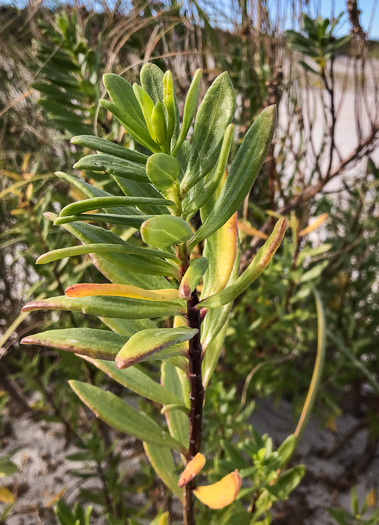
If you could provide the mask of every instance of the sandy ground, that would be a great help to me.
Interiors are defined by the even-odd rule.
[[[32,422],[27,416],[16,419],[12,418],[12,430],[8,444],[3,451],[5,454],[19,448],[12,460],[19,466],[19,472],[11,477],[4,479],[6,485],[17,493],[17,500],[11,515],[6,521],[7,525],[48,525],[57,523],[51,510],[57,497],[63,497],[70,505],[76,501],[80,486],[94,487],[96,480],[84,481],[70,475],[70,469],[78,467],[78,463],[67,461],[64,456],[75,451],[74,447],[66,448],[61,426],[57,424]],[[320,424],[316,417],[312,417],[305,432],[294,460],[294,464],[303,463],[307,466],[307,473],[301,485],[293,492],[289,501],[276,508],[276,517],[272,525],[331,525],[336,523],[329,516],[326,508],[339,506],[350,509],[350,500],[349,491],[339,490],[338,485],[341,479],[345,477],[350,465],[363,453],[366,444],[367,432],[363,429],[337,453],[329,459],[325,459],[321,456],[343,435],[357,423],[352,416],[344,415],[336,420],[337,430],[336,434],[320,428]],[[270,400],[259,401],[250,421],[260,433],[268,433],[277,445],[293,432],[295,425],[292,416],[290,403],[283,402],[278,406],[274,406]],[[359,499],[362,503],[366,494],[374,488],[378,498],[379,460],[378,454],[360,476],[356,484]],[[129,472],[134,472],[138,467],[138,459],[128,459],[128,446],[125,446],[125,460]],[[94,513],[92,522],[101,525],[105,522]],[[295,511],[295,521],[287,516],[294,516]]]

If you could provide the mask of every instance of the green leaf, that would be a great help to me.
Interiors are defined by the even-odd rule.
[[[186,310],[178,304],[171,302],[160,302],[146,301],[121,297],[106,296],[75,298],[69,298],[65,296],[59,296],[47,299],[34,301],[24,306],[22,311],[53,310],[75,311],[85,314],[103,317],[112,317],[124,319],[137,319],[161,317],[168,317],[176,315],[183,315]]]
[[[37,259],[36,264],[45,264],[53,261],[60,260],[67,257],[75,256],[94,253],[97,254],[104,254],[115,253],[140,255],[148,257],[154,257],[171,259],[179,261],[172,253],[155,250],[134,246],[128,243],[126,245],[118,244],[101,243],[97,244],[92,244],[82,245],[65,248],[57,249],[42,255]]]
[[[297,442],[296,436],[294,435],[289,435],[283,442],[279,447],[277,451],[280,457],[280,466],[285,465],[287,464],[293,453],[295,449]]]
[[[63,217],[77,214],[92,210],[111,208],[117,206],[129,206],[127,205],[136,206],[146,204],[153,206],[162,206],[160,205],[169,206],[175,203],[171,201],[161,198],[126,196],[111,196],[107,197],[99,197],[87,199],[69,204],[62,209],[58,217]]]
[[[133,196],[140,197],[138,196],[157,198],[162,198],[161,194],[149,183],[138,182],[128,179],[119,177],[112,175],[113,178],[118,185],[121,189],[124,194],[128,196]],[[149,214],[168,214],[170,213],[166,207],[153,207],[145,204],[141,204],[137,206],[141,211],[142,213]]]
[[[110,377],[126,388],[154,402],[162,404],[178,404],[184,407],[184,403],[176,396],[163,386],[158,383],[141,370],[136,367],[131,367],[124,370],[119,370],[114,363],[110,363],[97,359],[86,359],[91,363]]]
[[[198,329],[192,329],[185,327],[177,328],[165,328],[149,329],[141,331],[133,335],[123,347],[118,354],[115,360],[116,366],[120,369],[127,368],[139,362],[144,360],[149,356],[171,346],[187,341],[196,335]]]
[[[162,104],[164,103],[163,82],[164,73],[159,67],[154,64],[150,63],[145,63],[140,72],[140,78],[141,84],[146,93],[149,95],[155,105],[159,100]]]
[[[276,482],[272,485],[267,485],[267,490],[272,494],[279,500],[287,500],[290,494],[298,485],[303,477],[305,473],[305,469],[304,465],[298,465],[281,475]]]
[[[173,156],[176,156],[186,137],[193,120],[196,111],[202,73],[202,69],[197,69],[194,75],[190,86],[188,90],[186,99],[184,107],[182,124],[179,135],[172,153]]]
[[[324,309],[319,295],[317,291],[312,289],[316,305],[317,315],[317,347],[316,358],[311,380],[309,388],[296,429],[294,433],[298,441],[301,437],[307,424],[313,408],[320,385],[325,362],[326,348],[326,331]]]
[[[72,514],[71,510],[68,506],[63,500],[59,500],[55,506],[54,509],[55,514],[58,520],[61,525],[77,525],[75,519],[74,515]]]
[[[193,260],[182,278],[181,283],[179,289],[179,296],[184,300],[188,300],[195,289],[208,268],[208,261],[205,257],[201,257]]]
[[[228,325],[227,322],[229,316],[230,308],[226,310],[227,315],[224,318],[223,322],[219,328],[219,330],[213,334],[212,333],[213,337],[209,339],[204,357],[202,364],[202,369],[203,385],[205,389],[208,384],[217,365],[223,346]],[[211,314],[215,313],[219,314],[218,309],[214,309],[207,313],[207,316]]]
[[[144,222],[152,216],[148,215],[123,215],[107,213],[108,214],[103,214],[99,213],[95,214],[89,214],[85,214],[69,216],[59,217],[54,221],[54,225],[63,225],[69,223],[83,221],[93,221],[103,223],[115,224],[119,224],[136,228],[139,229]]]
[[[167,135],[168,141],[174,142],[178,136],[179,122],[179,110],[174,91],[173,82],[171,71],[166,71],[163,78],[163,98],[164,106],[166,109],[168,118],[167,127]]]
[[[165,432],[161,428],[153,419],[143,412],[139,412],[127,403],[123,401],[110,392],[101,389],[95,386],[74,380],[68,381],[71,387],[78,396],[97,416],[115,429],[144,441],[154,444],[182,451],[184,447]]]
[[[8,458],[7,457],[3,457],[1,458],[0,459],[0,478],[2,478],[13,474],[17,472],[19,467]]]
[[[64,180],[78,189],[85,194],[88,198],[105,197],[113,197],[115,196],[92,185],[85,182],[81,179],[68,174],[67,173],[58,171],[55,175]],[[128,214],[133,215],[137,215],[141,213],[133,207],[128,206],[126,207],[113,207],[111,212],[123,215]],[[107,212],[107,209],[103,210]]]
[[[149,95],[138,84],[134,83],[133,88],[134,93],[143,113],[146,124],[150,133],[151,137],[155,137],[154,132],[152,120],[152,114],[154,107],[154,103]]]
[[[182,498],[182,490],[178,486],[178,476],[175,463],[174,462],[171,451],[169,449],[154,445],[144,442],[143,444],[145,452],[149,461],[157,474],[167,486],[178,498]]]
[[[138,142],[147,148],[152,151],[157,151],[157,146],[150,135],[144,119],[142,111],[134,94],[132,86],[126,80],[119,76],[114,74],[108,73],[103,76],[103,81],[113,103],[105,100],[100,100],[101,105],[113,113],[129,134]]]
[[[144,222],[141,227],[141,235],[144,242],[152,246],[162,248],[183,243],[191,237],[192,231],[190,226],[187,222],[180,218],[175,216],[166,216],[160,215],[149,219]]]
[[[206,178],[204,187],[197,191],[192,198],[191,192],[188,192],[183,202],[184,206],[183,215],[187,220],[195,214],[198,209],[202,208],[216,191],[219,186],[226,169],[228,159],[234,136],[234,125],[230,124],[227,128],[225,133],[216,167]],[[200,186],[199,182],[194,188],[195,190]],[[188,200],[185,199],[189,196]]]
[[[161,383],[169,390],[185,402],[189,399],[188,387],[189,388],[187,376],[185,373],[166,361],[162,361],[161,368]],[[182,444],[186,448],[188,448],[189,440],[189,420],[187,415],[181,411],[177,410],[169,410],[165,415],[171,436]]]
[[[71,143],[82,146],[104,153],[135,163],[146,164],[148,157],[145,155],[136,151],[128,149],[120,145],[96,136],[86,135],[79,135],[71,138]]]
[[[117,254],[103,255],[99,255],[93,254],[92,258],[96,267],[111,281],[121,284],[130,284],[144,288],[151,289],[158,289],[167,287],[169,283],[161,277],[155,276],[172,276],[176,278],[181,277],[177,267],[166,262],[156,258],[152,261],[150,257]],[[126,242],[109,230],[82,222],[62,225],[65,229],[74,235],[82,242],[87,244],[108,243],[112,243],[117,245],[130,246]],[[135,274],[143,274],[143,277],[138,275]],[[55,218],[54,214],[49,215]]]
[[[319,75],[320,75],[320,71],[318,71],[312,68],[309,64],[304,61],[299,61],[299,64],[307,71],[314,74]]]
[[[211,171],[216,163],[226,129],[233,117],[235,109],[235,96],[233,87],[228,74],[225,72],[217,77],[207,92],[200,106],[196,116],[193,135],[191,143],[192,147],[187,169],[181,184],[181,190],[184,194]]]
[[[149,159],[146,166],[146,173],[152,184],[158,189],[163,191],[169,189],[178,180],[180,173],[180,165],[177,159],[164,153],[154,153]]]
[[[261,274],[271,261],[283,238],[286,230],[286,219],[282,217],[276,224],[273,231],[263,246],[258,252],[246,270],[232,283],[219,292],[206,298],[197,305],[197,308],[207,307],[208,308],[216,308],[231,302],[250,286]]]
[[[106,154],[94,154],[92,155],[88,155],[80,159],[73,167],[76,169],[80,169],[96,171],[103,171],[110,174],[114,174],[118,176],[123,177],[142,182],[148,182],[144,165],[139,163],[135,163]]]
[[[246,196],[249,192],[261,168],[265,158],[274,133],[275,123],[275,106],[270,106],[261,113],[247,133],[230,169],[226,182],[216,203],[203,224],[197,231],[188,244],[190,250],[200,241],[207,238],[222,226],[238,209],[242,204]]]
[[[152,127],[154,135],[153,135],[156,141],[159,145],[162,150],[165,151],[167,150],[167,133],[165,115],[164,106],[159,100],[154,106],[151,117]]]
[[[86,328],[71,328],[65,329],[50,330],[40,333],[28,336],[21,340],[21,344],[30,345],[39,345],[54,348],[87,356],[96,359],[103,359],[113,361],[120,350],[129,338],[107,330],[92,329]]]
[[[300,280],[301,284],[317,278],[321,275],[324,269],[329,265],[328,261],[324,261],[319,264],[312,266],[312,268],[306,272],[301,275]]]

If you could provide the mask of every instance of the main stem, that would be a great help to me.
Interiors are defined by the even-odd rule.
[[[195,289],[187,303],[187,311],[188,327],[197,329],[197,333],[189,342],[188,356],[189,362],[190,402],[190,410],[189,417],[190,427],[188,460],[190,460],[200,451],[202,434],[202,416],[204,397],[204,389],[202,381],[202,349],[200,337],[201,320],[200,313],[195,307],[199,301],[198,295]],[[193,480],[184,487],[183,516],[185,525],[195,525],[194,501],[193,490],[195,486]],[[183,276],[189,264],[189,258],[187,253],[183,253],[181,258],[183,263],[180,270]]]

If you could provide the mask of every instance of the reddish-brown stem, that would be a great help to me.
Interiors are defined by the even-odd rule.
[[[196,306],[199,302],[197,291],[193,290],[190,300],[187,303],[187,311],[188,327],[197,329],[197,333],[189,342],[188,356],[189,362],[190,404],[189,423],[190,421],[189,451],[187,459],[190,460],[200,451],[202,434],[202,416],[204,397],[204,389],[202,381],[202,347],[200,338],[201,318],[200,311],[195,309]],[[194,482],[190,482],[184,487],[183,508],[183,513],[184,525],[195,525],[194,502],[193,490],[194,488]],[[182,258],[181,275],[183,276],[189,264],[188,254],[183,252],[178,254]]]

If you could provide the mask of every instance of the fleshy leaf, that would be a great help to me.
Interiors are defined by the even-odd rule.
[[[207,92],[197,112],[195,122],[193,135],[191,143],[192,147],[187,169],[181,184],[181,190],[184,194],[193,186],[208,174],[213,168],[217,161],[226,129],[233,117],[235,109],[235,96],[233,87],[228,74],[225,72],[217,77]]]
[[[59,215],[61,217],[73,215],[93,210],[111,208],[117,206],[137,206],[145,204],[152,206],[162,206],[160,205],[169,206],[175,203],[174,202],[162,198],[117,196],[112,196],[108,197],[100,197],[89,199],[87,199],[69,204],[62,209]]]
[[[166,361],[162,361],[161,368],[161,381],[164,386],[185,402],[189,400],[189,384],[187,374],[177,368],[176,364]],[[177,410],[169,410],[165,415],[170,433],[170,435],[183,444],[183,446],[187,448],[189,443],[189,420],[187,415],[181,411]]]
[[[163,151],[165,151],[169,148],[166,147],[167,137],[167,133],[165,117],[165,113],[163,104],[159,100],[154,106],[151,117],[154,136],[155,139]]]
[[[81,179],[68,174],[64,172],[59,171],[54,173],[55,175],[69,183],[84,193],[88,198],[103,197],[113,197],[113,195],[92,185],[87,183]],[[139,214],[138,210],[132,207],[122,207],[118,208],[112,208],[112,212],[124,215],[127,214]]]
[[[191,237],[192,233],[190,225],[180,217],[160,215],[149,219],[144,222],[141,227],[141,235],[144,242],[152,246],[162,248],[183,243]]]
[[[179,295],[181,299],[186,300],[190,298],[192,292],[196,288],[204,274],[208,268],[208,261],[205,257],[201,257],[193,260],[182,278],[181,283],[179,289]]]
[[[204,253],[209,261],[209,268],[204,280],[204,288],[202,294],[203,298],[216,293],[225,288],[231,276],[237,255],[238,228],[237,225],[237,213],[235,213],[223,226],[207,239]]]
[[[140,79],[142,87],[145,91],[151,98],[155,105],[159,100],[163,105],[164,101],[163,86],[163,81],[164,73],[159,67],[154,64],[150,63],[146,63],[141,69],[140,74]]]
[[[112,176],[124,194],[128,196],[140,196],[157,198],[161,198],[161,194],[149,183],[145,183],[133,181],[132,180],[112,175]],[[154,206],[154,207],[144,204],[140,204],[137,206],[141,211],[142,213],[159,215],[157,214],[170,214],[167,208],[163,206],[159,207]]]
[[[187,135],[197,108],[198,98],[202,73],[202,69],[197,69],[194,74],[191,84],[188,90],[184,107],[182,125],[180,130],[179,135],[172,153],[173,156],[176,156]]]
[[[157,258],[145,257],[134,255],[113,254],[94,255],[91,256],[95,265],[109,280],[123,284],[132,284],[144,288],[162,288],[167,285],[167,281],[162,277],[156,276],[172,276],[176,278],[181,277],[177,267]],[[114,233],[103,228],[82,222],[74,222],[76,223],[62,225],[65,229],[74,235],[81,241],[86,244],[99,243],[112,243],[117,245],[128,246],[131,244],[124,241]],[[54,214],[49,214],[51,219],[55,219]]]
[[[269,264],[276,251],[279,247],[286,231],[286,219],[284,218],[279,220],[275,226],[273,231],[264,245],[258,252],[248,267],[233,283],[214,295],[208,297],[197,305],[197,308],[207,307],[208,308],[215,308],[230,303],[251,285],[260,275]]]
[[[218,189],[226,169],[228,159],[234,136],[234,125],[230,124],[227,128],[222,143],[221,149],[215,169],[206,177],[204,187],[200,188],[199,191],[195,191],[193,197],[190,192],[185,196],[183,215],[187,220],[199,209],[203,207]],[[193,188],[196,190],[200,185],[199,183]]]
[[[169,449],[144,442],[143,444],[145,452],[153,468],[158,475],[167,486],[178,498],[182,497],[182,492],[177,485],[177,479],[176,466],[173,459],[171,451]]]
[[[179,478],[178,485],[181,488],[188,484],[202,469],[206,463],[206,459],[204,455],[198,452],[187,464],[184,470]]]
[[[50,330],[40,333],[28,336],[21,340],[21,344],[32,345],[39,345],[75,353],[97,359],[101,359],[113,361],[121,348],[129,338],[107,330],[92,329],[86,328],[71,328],[65,329]]]
[[[236,498],[241,486],[241,479],[238,470],[235,471],[227,475],[218,482],[211,485],[198,487],[193,492],[198,499],[204,504],[213,509],[221,509],[231,504]]]
[[[167,137],[170,142],[176,141],[176,137],[178,136],[179,122],[179,111],[174,91],[173,84],[173,80],[171,71],[166,71],[163,78],[163,102],[166,109],[168,118],[167,129]]]
[[[144,116],[145,121],[151,136],[154,137],[154,132],[152,122],[152,112],[154,107],[154,103],[149,95],[145,92],[146,91],[137,84],[133,83],[133,89],[134,93],[138,101]]]
[[[123,215],[107,213],[108,214],[103,214],[99,213],[95,214],[86,214],[82,214],[71,216],[59,217],[54,221],[54,225],[61,225],[70,223],[74,222],[87,221],[94,221],[102,223],[117,224],[133,227],[138,229],[147,219],[152,217],[149,215]]]
[[[146,172],[148,177],[153,185],[160,190],[167,190],[178,180],[180,173],[180,165],[177,159],[164,153],[157,153],[150,156],[146,166]]]
[[[127,178],[141,182],[148,182],[144,165],[139,163],[135,163],[106,154],[91,154],[93,155],[88,155],[80,159],[73,167],[76,169],[80,169],[96,171],[103,171],[110,174],[114,174],[118,176]]]
[[[269,264],[276,251],[279,247],[286,231],[286,218],[282,218],[276,224],[271,234],[262,248],[258,252],[244,273],[236,279],[225,288],[219,292],[205,299],[201,303],[198,307],[208,307],[212,308],[226,305],[232,301],[252,284],[260,275]]]
[[[71,387],[78,396],[98,417],[117,430],[147,442],[181,451],[183,451],[183,446],[175,440],[156,423],[155,420],[146,414],[138,411],[115,395],[110,392],[89,384],[74,380],[68,381]]]
[[[82,146],[126,160],[135,163],[146,164],[148,157],[145,155],[136,151],[128,149],[120,145],[96,136],[86,135],[79,135],[71,138],[71,143]]]
[[[116,365],[119,369],[124,369],[146,359],[148,356],[161,351],[166,348],[189,340],[197,333],[197,329],[193,329],[185,327],[179,328],[162,328],[143,330],[133,335],[120,351],[117,356],[115,361]]]
[[[200,241],[207,238],[220,228],[240,207],[251,188],[263,164],[274,133],[276,117],[276,106],[270,106],[263,111],[256,120],[247,133],[230,169],[226,182],[212,210],[203,224],[197,231],[188,244],[190,250]]]
[[[178,260],[172,253],[135,246],[128,243],[124,245],[119,244],[100,243],[96,244],[88,244],[58,249],[44,254],[37,259],[36,264],[44,264],[68,257],[89,254],[106,254],[115,253],[141,255],[148,257],[154,257]]]
[[[152,151],[160,150],[150,136],[141,109],[135,96],[131,85],[126,80],[119,76],[114,74],[108,73],[103,76],[103,82],[110,96],[113,103],[105,100],[100,100],[100,103],[107,109],[113,113],[131,136],[140,143]]]
[[[184,407],[184,405],[182,401],[163,386],[158,383],[137,367],[133,367],[123,370],[119,370],[114,363],[106,362],[102,360],[87,358],[86,360],[95,366],[121,385],[138,394],[159,404],[174,403]]]
[[[125,297],[135,299],[142,299],[146,301],[174,301],[179,298],[178,290],[173,288],[169,289],[155,290],[147,290],[137,287],[129,285],[113,284],[79,283],[68,287],[65,291],[66,296],[71,298],[78,297],[101,296],[106,296]]]
[[[33,301],[24,306],[22,311],[53,310],[60,310],[77,312],[102,317],[112,317],[124,319],[137,319],[161,317],[166,317],[184,314],[186,310],[181,306],[171,302],[156,302],[120,297],[95,297],[69,298],[65,296],[60,296],[47,299]]]

